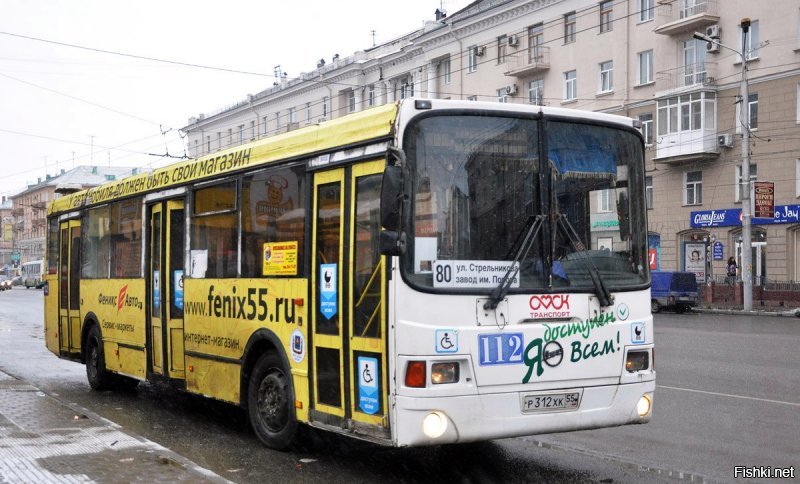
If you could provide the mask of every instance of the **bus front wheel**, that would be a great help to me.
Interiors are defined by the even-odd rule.
[[[248,387],[248,411],[251,424],[257,436],[266,446],[278,450],[286,449],[293,443],[297,430],[297,423],[294,406],[294,397],[290,374],[280,358],[276,353],[271,352],[263,355],[259,358],[252,371]]]
[[[87,378],[92,389],[97,390],[105,390],[111,388],[113,381],[113,375],[106,370],[103,349],[103,344],[101,335],[97,325],[93,325],[89,332],[86,341],[86,366]]]

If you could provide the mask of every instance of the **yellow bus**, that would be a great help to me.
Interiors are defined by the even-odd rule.
[[[630,118],[527,105],[410,99],[300,129],[58,198],[49,206],[45,287],[45,338],[48,349],[60,357],[84,363],[91,388],[134,387],[142,381],[164,381],[187,391],[245,407],[256,435],[269,447],[283,449],[295,442],[299,423],[395,447],[472,441],[646,422],[650,419],[655,383],[645,210],[642,137]]]

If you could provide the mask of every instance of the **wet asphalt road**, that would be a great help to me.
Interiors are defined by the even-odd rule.
[[[800,347],[800,319],[689,314],[685,315],[659,314],[656,318],[656,365],[658,377],[654,419],[647,425],[511,439],[476,444],[413,449],[385,448],[325,433],[309,432],[306,447],[293,452],[276,452],[262,447],[252,432],[243,413],[238,408],[146,383],[131,393],[90,391],[82,365],[57,359],[45,349],[42,331],[42,291],[17,289],[0,293],[0,369],[32,383],[63,400],[78,404],[122,426],[125,431],[146,437],[233,481],[245,483],[285,481],[330,482],[666,482],[682,480],[732,481],[735,465],[800,466],[800,374],[796,348]]]

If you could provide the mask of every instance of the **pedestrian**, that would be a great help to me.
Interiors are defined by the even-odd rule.
[[[734,257],[732,256],[728,258],[727,267],[727,284],[732,285],[736,282],[737,270],[738,266]]]

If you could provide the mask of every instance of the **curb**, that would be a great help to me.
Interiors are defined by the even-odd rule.
[[[784,317],[800,317],[800,308],[783,311],[756,311],[758,310],[747,311],[736,309],[703,308],[692,308],[692,312],[712,314],[740,315],[753,316]]]

